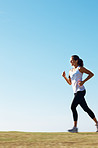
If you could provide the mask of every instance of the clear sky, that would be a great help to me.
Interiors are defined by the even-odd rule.
[[[0,131],[27,131],[34,132],[32,131],[45,132],[47,131],[52,132],[65,132],[69,129],[73,127],[73,120],[71,111],[70,107],[73,97],[73,93],[72,86],[69,86],[64,80],[61,75],[65,69],[67,77],[71,67],[69,62],[71,55],[76,54],[80,56],[84,60],[84,64],[86,68],[90,69],[95,75],[92,79],[85,83],[85,86],[87,90],[86,99],[89,106],[94,112],[98,119],[98,96],[97,92],[98,90],[97,86],[98,78],[98,70],[97,66],[98,60],[98,1],[96,0],[24,0],[0,0]],[[85,112],[78,106],[77,108],[79,117],[78,126],[80,131],[96,131],[95,124]],[[88,75],[84,75],[84,79],[85,77]]]

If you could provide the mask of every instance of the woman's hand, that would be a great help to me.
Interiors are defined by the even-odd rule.
[[[65,70],[62,74],[63,77],[67,76],[66,75]]]
[[[71,79],[69,77],[69,80],[66,76],[65,70],[62,74],[62,75],[68,84],[71,85]]]
[[[85,83],[83,81],[79,81],[78,84],[80,87]]]

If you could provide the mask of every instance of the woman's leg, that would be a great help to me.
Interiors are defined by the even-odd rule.
[[[88,113],[88,114],[93,120],[96,124],[97,130],[96,132],[98,132],[98,122],[94,114],[90,108],[88,106],[84,98],[80,105],[82,107],[84,111]]]
[[[74,121],[74,127],[77,127],[77,121]]]
[[[96,124],[97,122],[97,121],[93,112],[88,106],[85,100],[85,98],[83,98],[80,104],[80,105],[83,109],[84,111],[88,113],[88,114],[95,122]]]
[[[97,125],[98,122],[97,119],[94,117],[93,119]]]
[[[73,101],[71,105],[71,108],[73,116],[74,123],[74,127],[77,127],[78,114],[76,108],[78,104],[78,100],[76,99],[79,99],[75,96]]]
[[[71,105],[71,109],[73,114],[74,123],[74,127],[73,128],[68,130],[68,132],[75,133],[79,132],[78,131],[77,125],[78,115],[76,108],[78,104],[77,97],[75,96],[73,101]]]

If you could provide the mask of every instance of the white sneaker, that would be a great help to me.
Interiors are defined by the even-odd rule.
[[[95,126],[96,126],[97,130],[96,132],[98,132],[98,121]]]
[[[78,128],[76,127],[71,128],[73,129],[68,130],[68,132],[75,133],[79,132],[78,131]]]

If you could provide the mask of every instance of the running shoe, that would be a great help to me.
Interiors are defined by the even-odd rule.
[[[76,127],[71,128],[73,129],[68,130],[68,132],[75,133],[79,132],[78,131],[78,128]]]

